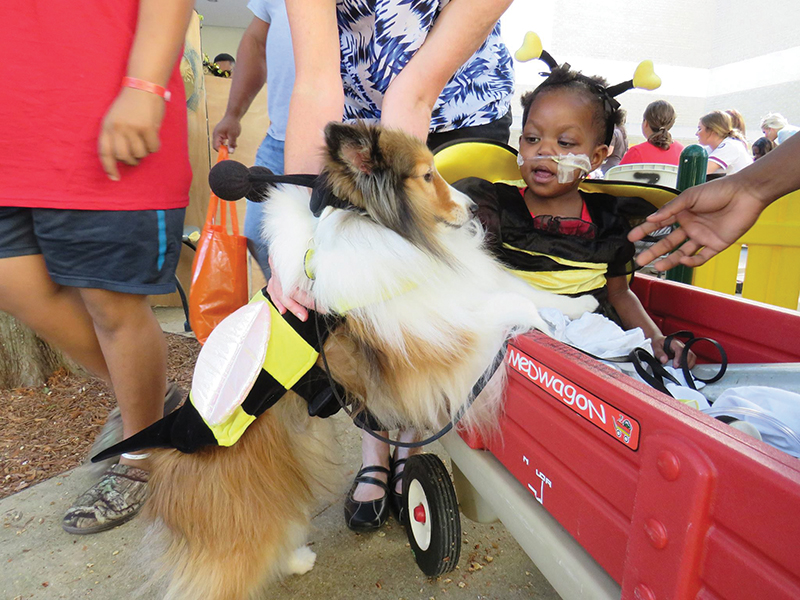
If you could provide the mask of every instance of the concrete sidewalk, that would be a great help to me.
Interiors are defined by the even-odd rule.
[[[392,519],[378,533],[358,535],[348,530],[344,524],[342,502],[340,497],[335,503],[322,507],[314,519],[310,539],[318,560],[313,570],[305,575],[291,577],[277,584],[267,597],[276,600],[302,599],[351,600],[371,599],[404,600],[516,600],[527,599],[558,600],[558,596],[502,524],[477,525],[462,517],[463,547],[457,570],[441,578],[429,579],[416,566],[403,529]],[[144,531],[143,523],[137,519],[110,531],[91,536],[76,536],[65,533],[60,526],[61,518],[74,499],[94,482],[88,467],[79,467],[0,501],[0,600],[90,598],[96,600],[121,600],[137,597],[148,600],[161,597],[156,592],[136,597],[136,592],[146,581],[146,575],[135,571],[134,565]],[[347,416],[340,414],[333,418],[342,420],[342,458],[352,477],[360,463],[360,438],[356,429],[343,421]],[[183,316],[179,309],[157,310],[165,331],[182,332]],[[447,454],[437,443],[426,450],[436,453],[447,463]]]

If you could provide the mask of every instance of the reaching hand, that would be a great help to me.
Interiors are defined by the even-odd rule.
[[[680,226],[664,238],[640,254],[636,260],[639,265],[645,265],[663,254],[671,253],[654,264],[655,268],[663,271],[680,264],[692,267],[701,265],[739,239],[756,221],[765,205],[748,187],[730,177],[720,179],[688,189],[658,211],[648,217],[646,222],[633,229],[628,236],[629,240],[636,241],[656,230],[677,222]]]
[[[212,146],[215,151],[218,151],[220,146],[224,144],[228,146],[229,153],[233,154],[237,145],[237,140],[241,133],[241,124],[239,120],[232,116],[226,114],[220,122],[215,127],[212,134]]]
[[[98,142],[98,154],[104,170],[111,180],[118,181],[120,177],[117,162],[119,161],[132,166],[138,165],[139,161],[151,153],[157,152],[160,146],[159,132],[165,109],[165,100],[156,94],[136,89],[125,87],[120,92],[103,119]]]

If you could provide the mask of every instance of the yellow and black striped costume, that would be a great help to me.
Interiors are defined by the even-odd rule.
[[[309,405],[308,411],[311,416],[327,417],[338,411],[340,406],[331,389],[331,381],[323,369],[316,365],[320,347],[336,318],[325,318],[328,322],[320,325],[323,340],[318,339],[314,313],[305,323],[289,312],[282,316],[261,290],[250,302],[268,302],[271,314],[271,333],[264,363],[252,387],[243,401],[224,422],[212,425],[206,422],[192,401],[192,396],[177,410],[142,431],[93,457],[94,462],[126,452],[158,447],[175,448],[185,453],[191,453],[204,446],[211,445],[230,446],[238,440],[253,421],[276,403],[290,389],[306,400]],[[337,395],[344,397],[345,391],[337,384]]]
[[[656,209],[642,198],[632,197],[621,198],[605,193],[602,186],[582,185],[580,192],[591,218],[591,225],[587,225],[582,233],[575,235],[561,233],[559,219],[545,216],[533,219],[517,186],[500,183],[492,183],[478,178],[468,178],[456,182],[455,187],[470,196],[479,206],[478,215],[487,232],[486,241],[489,250],[499,258],[511,272],[537,288],[559,294],[574,296],[590,293],[595,296],[600,304],[598,311],[619,323],[619,318],[608,300],[606,277],[624,276],[631,273],[635,247],[627,238],[631,218],[642,218]]]

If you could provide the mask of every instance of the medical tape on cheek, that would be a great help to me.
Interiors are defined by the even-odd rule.
[[[557,163],[557,181],[562,184],[573,182],[582,172],[588,174],[591,170],[591,162],[588,156],[583,154],[576,155],[569,153],[565,155],[550,155],[530,157],[529,159],[523,158],[521,154],[517,154],[517,163],[520,167],[528,160],[552,160]]]

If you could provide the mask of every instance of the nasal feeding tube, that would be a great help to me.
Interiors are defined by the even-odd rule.
[[[583,173],[588,174],[591,170],[591,162],[588,156],[584,154],[575,155],[571,153],[564,155],[539,155],[525,159],[521,154],[517,154],[517,164],[521,167],[526,160],[552,160],[558,165],[557,172],[557,182],[563,184],[572,182]]]

